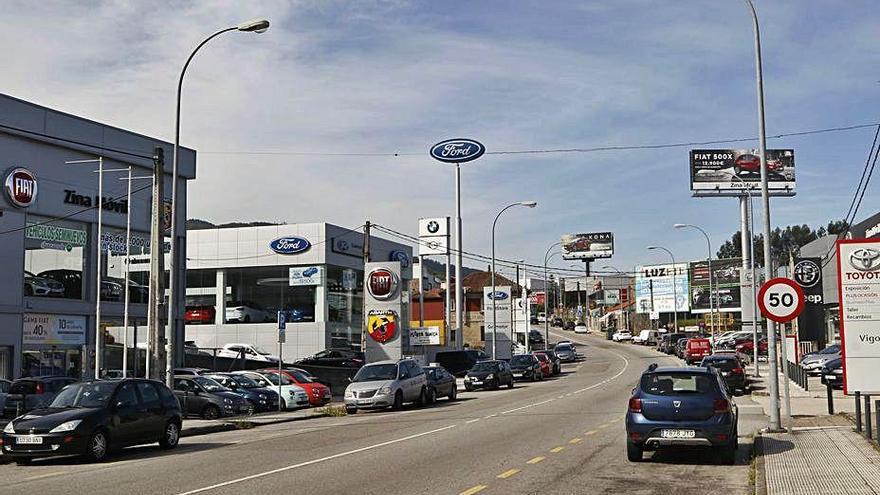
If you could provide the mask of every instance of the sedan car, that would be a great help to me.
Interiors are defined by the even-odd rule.
[[[629,330],[620,330],[612,334],[612,340],[616,342],[631,341],[633,336]]]
[[[573,331],[577,334],[587,334],[588,332],[588,328],[584,323],[580,322],[578,322],[574,327]]]
[[[321,351],[312,356],[296,361],[294,364],[298,366],[321,366],[337,368],[359,369],[364,364],[365,360],[364,353],[347,348],[330,348]]]
[[[561,361],[561,362],[568,363],[577,361],[578,357],[575,347],[570,344],[563,343],[559,343],[554,347],[554,351]]]
[[[235,359],[241,359],[243,356],[246,360],[278,363],[279,357],[250,344],[238,343],[230,343],[225,345],[215,354],[219,357],[225,357]]]
[[[541,353],[532,353],[533,357],[534,355],[538,361],[541,371],[542,379],[547,378],[552,376],[552,371],[550,359],[545,354]]]
[[[716,449],[725,464],[733,464],[738,446],[738,411],[715,368],[688,368],[662,367],[652,364],[643,374],[629,401],[625,422],[626,428],[627,459],[632,462],[640,462],[643,457],[643,451],[671,447],[691,448],[706,447]]]
[[[843,389],[843,362],[842,358],[837,358],[826,362],[821,371],[821,382],[826,386],[830,384],[833,388],[839,389]]]
[[[44,376],[40,377],[28,377],[15,380],[10,386],[7,394],[3,411],[3,417],[12,418],[29,411],[47,406],[64,387],[76,381],[73,377],[62,376]]]
[[[828,346],[824,349],[817,352],[808,354],[803,357],[800,362],[801,367],[810,374],[821,374],[823,367],[829,362],[841,357],[841,346],[838,344]]]
[[[464,382],[466,390],[472,391],[478,388],[498,390],[497,389],[506,384],[509,388],[514,388],[514,377],[510,367],[507,362],[498,360],[482,361],[474,365],[465,377]]]
[[[227,303],[225,311],[225,318],[227,323],[260,323],[270,321],[270,317],[266,310],[259,305],[255,303],[244,301],[234,301]]]
[[[537,357],[532,354],[521,354],[512,356],[510,363],[510,367],[515,380],[524,380],[535,381],[544,379],[544,375],[541,364]]]
[[[182,418],[180,406],[173,393],[163,383],[142,379],[101,380],[72,384],[64,388],[46,408],[37,409],[15,419],[6,425],[2,435],[3,456],[12,458],[16,463],[25,464],[34,458],[73,454],[82,455],[94,461],[101,461],[114,449],[127,446],[156,442],[164,449],[176,448],[179,440]]]
[[[198,306],[188,306],[185,311],[184,318],[186,324],[214,324],[215,322],[216,311],[214,305],[200,305]]]
[[[556,354],[553,350],[548,349],[540,351],[536,351],[536,355],[538,353],[546,355],[550,362],[551,375],[554,376],[561,374],[561,360]]]
[[[202,376],[174,376],[174,393],[181,406],[184,415],[194,415],[209,420],[225,416],[232,416],[244,414],[250,414],[254,413],[254,407],[245,399],[212,379]]]
[[[434,403],[438,397],[447,397],[451,402],[457,399],[457,385],[455,377],[442,367],[438,366],[429,366],[423,368],[427,378],[427,403]]]
[[[215,381],[247,400],[253,407],[255,412],[277,411],[278,407],[279,396],[275,391],[261,387],[254,381],[244,376],[234,373],[217,373],[202,375]]]
[[[40,277],[28,271],[24,271],[24,296],[54,297],[64,297],[64,285],[53,279],[45,277]]]

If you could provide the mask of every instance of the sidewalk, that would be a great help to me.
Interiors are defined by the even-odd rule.
[[[828,416],[827,399],[827,390],[818,377],[810,377],[809,382],[810,391],[805,391],[789,379],[789,391],[793,423],[788,427],[834,425],[851,425],[851,421],[838,414],[843,413],[854,414],[855,408],[855,401],[854,397],[845,396],[841,390],[833,390],[833,397],[835,416]],[[754,378],[754,366],[749,366],[748,371],[752,381],[752,398],[764,408],[765,413],[769,416],[771,406],[767,376],[769,372],[768,365],[762,362],[760,368],[761,378]],[[780,413],[783,417],[783,422],[786,422],[784,400],[784,385],[786,377],[780,373],[779,380]]]

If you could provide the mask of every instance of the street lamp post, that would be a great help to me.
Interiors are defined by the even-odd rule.
[[[525,295],[525,291],[524,284],[520,284],[520,265],[526,263],[524,259],[515,260],[516,276],[516,285],[520,291],[520,296],[519,301],[524,311],[525,305],[523,302]],[[519,342],[515,339],[516,331],[515,333],[517,318],[515,314],[513,316],[513,322],[511,326],[510,337],[512,345],[513,345]],[[510,311],[515,312],[519,308],[515,308],[512,303]]]
[[[496,337],[497,331],[496,304],[495,294],[496,290],[495,265],[495,231],[498,219],[508,209],[518,206],[533,208],[537,206],[537,202],[533,201],[522,201],[507,205],[496,215],[492,225],[491,238],[492,257],[491,272],[491,281],[492,289],[490,294],[492,303],[492,360],[496,359],[497,353],[497,341]]]
[[[240,24],[222,29],[209,36],[196,46],[187,59],[180,73],[177,90],[175,125],[175,139],[173,149],[171,218],[170,228],[171,238],[170,255],[168,268],[169,274],[168,326],[166,330],[166,371],[165,381],[169,387],[173,386],[174,351],[175,353],[174,337],[177,319],[176,291],[177,285],[177,227],[177,193],[180,133],[180,124],[182,87],[186,71],[197,52],[212,39],[230,31],[236,31],[262,33],[268,30],[270,24],[268,20],[260,19],[244,22]]]
[[[703,234],[707,242],[708,255],[707,259],[709,276],[709,291],[710,313],[710,319],[712,327],[712,332],[713,346],[715,342],[715,329],[716,313],[715,315],[716,306],[715,301],[716,295],[713,290],[713,275],[711,259],[712,259],[712,249],[710,237],[705,230],[698,226],[690,224],[675,223],[673,227],[677,229],[692,228],[698,230]]]
[[[548,263],[551,256],[551,251],[554,247],[562,245],[562,241],[558,241],[549,246],[545,253],[544,260],[544,282],[545,304],[544,303],[545,311],[545,320],[544,324],[545,328],[545,346],[549,341],[549,321],[547,317],[547,307],[549,300],[548,270]]]
[[[677,314],[678,310],[677,297],[677,285],[676,281],[677,275],[677,269],[675,260],[674,256],[672,252],[666,248],[661,246],[648,246],[647,249],[650,250],[662,250],[669,254],[672,260],[673,275],[672,282],[673,290],[673,294],[674,302],[673,300],[674,323],[674,332],[678,333],[678,327]]]

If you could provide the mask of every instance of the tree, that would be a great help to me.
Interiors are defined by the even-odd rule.
[[[845,220],[830,221],[826,227],[821,227],[816,231],[817,237],[823,237],[827,235],[835,235],[840,236],[844,234],[848,231],[849,225]]]
[[[776,264],[788,264],[792,254],[797,254],[801,247],[818,238],[819,234],[807,225],[800,225],[788,226],[784,229],[777,228],[772,231],[770,237],[771,257]],[[719,258],[742,257],[741,244],[741,232],[737,231],[732,237],[719,247],[717,254]],[[756,265],[764,266],[763,242],[763,233],[753,237],[753,253]],[[831,229],[837,231],[841,228],[839,224],[844,222],[831,222],[826,230]]]

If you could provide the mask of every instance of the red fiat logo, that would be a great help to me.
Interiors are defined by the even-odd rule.
[[[397,286],[397,279],[395,274],[389,270],[384,268],[381,268],[371,271],[368,277],[368,289],[374,298],[382,300],[391,298],[393,296]]]
[[[14,205],[22,208],[30,206],[35,200],[37,195],[37,182],[33,173],[24,168],[16,168],[9,172],[6,178],[5,185],[7,196]]]

